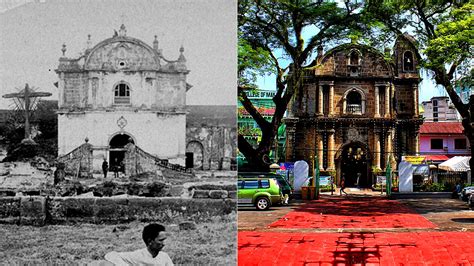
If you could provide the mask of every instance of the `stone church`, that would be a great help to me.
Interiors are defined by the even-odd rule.
[[[236,144],[227,137],[232,134],[228,129],[219,141],[228,143],[225,147],[220,147],[223,151],[206,151],[215,152],[228,158],[214,158],[220,163],[202,163],[203,157],[211,157],[204,153],[204,149],[199,150],[200,154],[193,156],[197,137],[193,136],[187,137],[187,118],[186,93],[192,86],[186,82],[188,72],[183,46],[179,50],[181,55],[175,60],[169,60],[165,58],[155,37],[152,47],[140,40],[127,36],[126,28],[123,24],[115,35],[91,47],[89,38],[87,50],[78,58],[69,58],[65,56],[66,46],[62,49],[63,55],[59,60],[59,65],[56,71],[59,77],[58,128],[58,156],[64,160],[76,158],[78,168],[87,173],[100,172],[103,159],[106,158],[111,166],[122,164],[129,174],[134,174],[158,164],[164,166],[171,165],[174,169],[183,170],[185,166],[198,169],[229,169]],[[201,139],[199,145],[205,147],[210,146],[206,139]],[[187,141],[188,137],[192,140],[191,145]]]
[[[286,161],[305,160],[311,164],[311,158],[317,158],[321,170],[336,177],[338,183],[341,176],[345,176],[347,186],[355,186],[357,181],[357,173],[361,173],[358,185],[368,187],[375,183],[375,173],[384,171],[388,163],[396,171],[396,163],[404,155],[418,154],[419,128],[422,122],[418,112],[418,85],[420,78],[418,71],[418,59],[415,53],[413,38],[407,34],[395,41],[392,55],[387,48],[384,54],[371,47],[353,42],[338,46],[324,53],[322,48],[318,47],[318,55],[314,66],[305,72],[302,92],[298,94],[290,104],[289,113],[285,121],[287,128],[287,140]]]

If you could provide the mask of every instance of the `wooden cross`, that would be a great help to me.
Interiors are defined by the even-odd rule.
[[[16,105],[17,109],[24,111],[25,123],[25,137],[22,143],[26,142],[33,143],[35,142],[31,139],[30,132],[30,122],[29,124],[30,113],[36,104],[39,97],[48,97],[52,95],[51,93],[47,92],[37,92],[30,88],[28,84],[26,84],[24,89],[19,92],[7,94],[3,95],[3,98],[9,98],[13,99]]]

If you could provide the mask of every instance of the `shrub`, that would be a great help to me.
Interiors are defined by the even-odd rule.
[[[420,191],[431,192],[439,192],[446,191],[446,187],[445,184],[437,183],[428,183],[421,185],[420,190]]]

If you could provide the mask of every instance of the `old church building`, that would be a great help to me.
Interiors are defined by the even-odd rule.
[[[320,170],[336,176],[337,182],[345,175],[347,186],[355,186],[357,181],[357,173],[360,173],[359,186],[371,186],[375,181],[374,172],[384,171],[388,162],[394,170],[402,155],[412,155],[418,153],[418,132],[423,120],[419,118],[418,107],[418,84],[420,80],[417,64],[419,60],[415,54],[414,39],[408,35],[396,40],[392,53],[387,49],[384,54],[371,47],[355,43],[343,44],[332,49],[323,54],[322,48],[318,48],[318,55],[314,67],[306,70],[302,92],[298,94],[290,105],[288,116],[285,121],[287,128],[287,140],[286,161],[306,160],[311,163],[311,158],[317,158]]]
[[[156,163],[163,165],[169,164],[179,168],[188,167],[198,169],[229,169],[236,144],[229,138],[233,134],[228,130],[221,130],[216,138],[213,130],[201,139],[192,133],[198,130],[187,130],[187,116],[189,111],[186,105],[186,93],[192,86],[186,82],[188,71],[183,47],[179,48],[180,56],[174,60],[166,59],[155,36],[152,47],[140,40],[127,36],[126,28],[123,24],[113,37],[104,40],[92,47],[89,40],[87,50],[78,58],[66,58],[66,45],[62,48],[63,55],[59,60],[59,65],[56,71],[59,77],[58,87],[59,91],[58,114],[58,154],[60,158],[80,158],[77,163],[82,172],[100,172],[103,159],[107,159],[111,166],[122,164],[128,174],[135,174]],[[214,145],[207,142],[218,142],[227,143],[219,146],[220,150],[209,150],[209,146]],[[215,158],[205,152],[215,152],[223,157]],[[197,152],[195,146],[200,146]]]

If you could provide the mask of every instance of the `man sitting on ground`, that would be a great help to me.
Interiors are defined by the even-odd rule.
[[[158,224],[150,224],[145,226],[142,234],[143,241],[145,242],[146,248],[145,248],[130,252],[118,252],[114,251],[110,252],[105,255],[105,259],[110,262],[114,263],[116,265],[155,265],[172,266],[173,264],[171,259],[167,253],[161,251],[164,246],[164,242],[166,238],[165,226]]]

